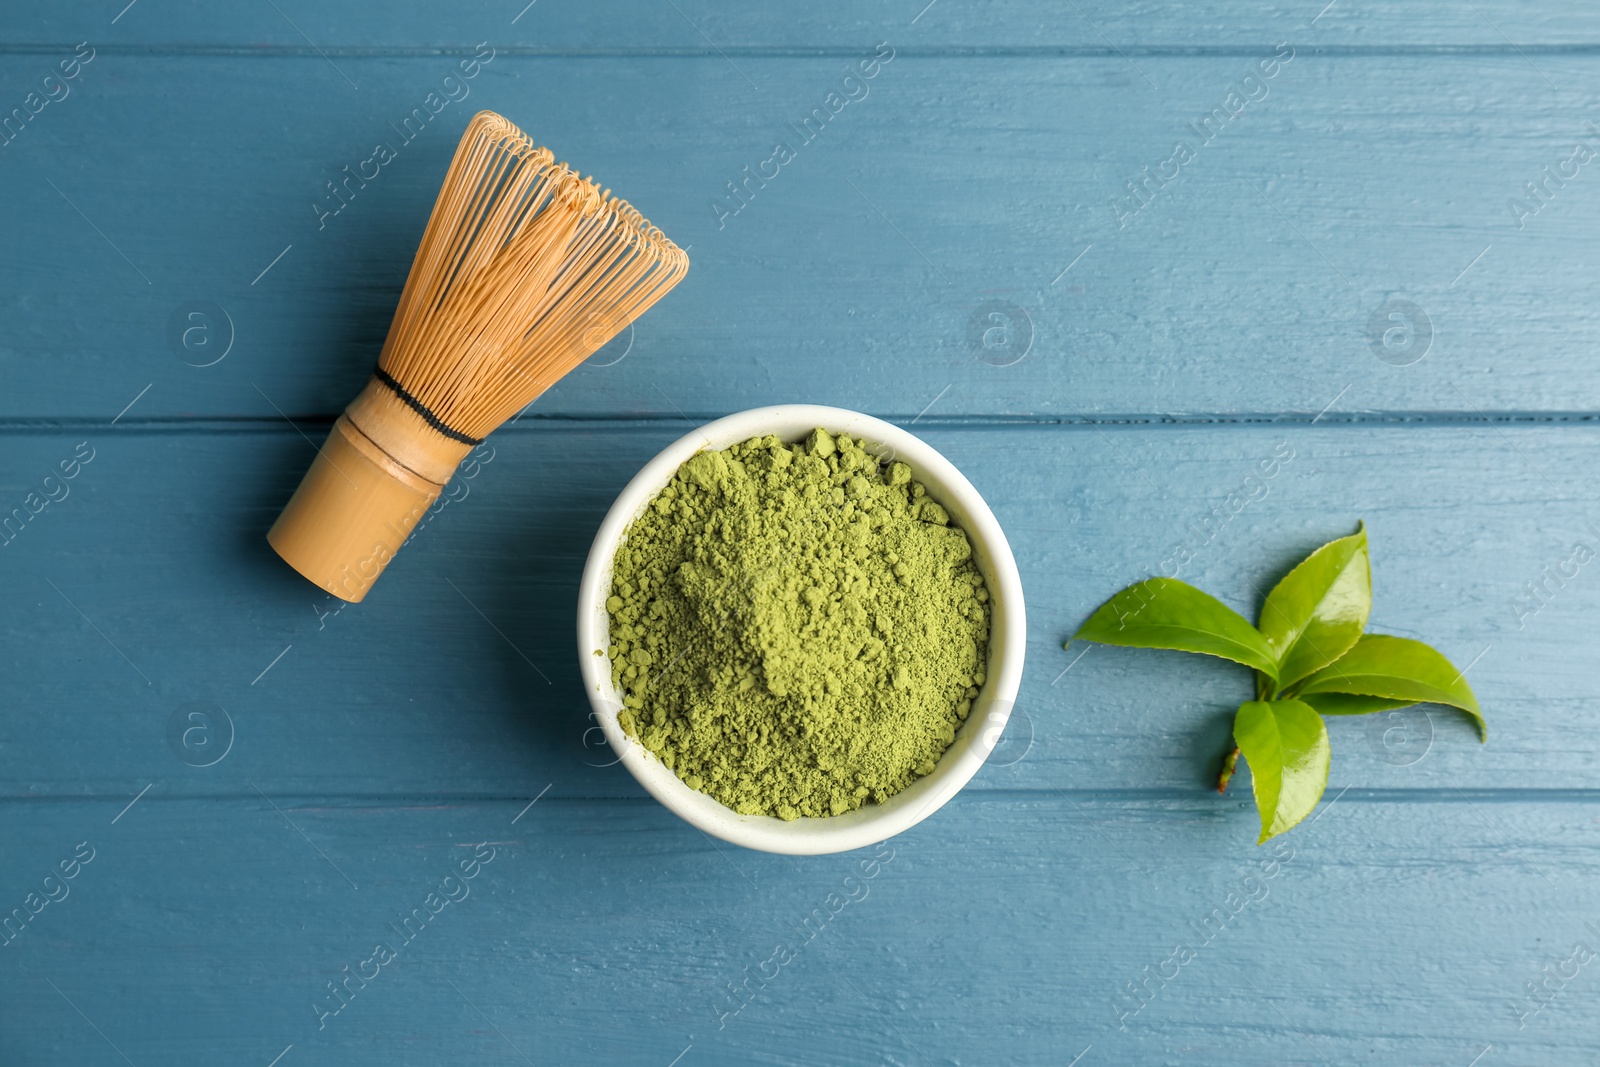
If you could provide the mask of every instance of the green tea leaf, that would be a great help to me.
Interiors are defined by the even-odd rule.
[[[1322,694],[1349,694],[1415,703],[1426,702],[1443,704],[1461,709],[1474,719],[1482,739],[1486,739],[1486,724],[1474,694],[1462,675],[1443,655],[1424,643],[1405,638],[1375,634],[1363,636],[1345,656],[1311,676],[1299,688],[1299,696]]]
[[[1241,705],[1235,719],[1234,737],[1251,770],[1253,789],[1262,824],[1258,844],[1289,829],[1305,818],[1315,807],[1325,788],[1330,764],[1330,747],[1325,725],[1315,710],[1297,699],[1251,701]]]
[[[1137,583],[1116,594],[1084,623],[1073,638],[1130,647],[1173,649],[1221,657],[1249,666],[1277,678],[1277,662],[1264,637],[1244,618],[1213,597],[1182,581],[1160,577]]]
[[[1392,710],[1411,706],[1417,702],[1410,700],[1400,700],[1355,694],[1327,693],[1308,694],[1302,693],[1296,697],[1322,715],[1359,715]]]
[[[1276,674],[1279,684],[1286,687],[1335,661],[1355,645],[1367,621],[1371,604],[1371,584],[1367,539],[1364,523],[1353,535],[1330,542],[1312,553],[1279,582],[1267,597],[1260,614],[1260,629],[1280,666]]]

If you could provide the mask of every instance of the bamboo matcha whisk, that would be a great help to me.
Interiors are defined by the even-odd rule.
[[[688,269],[688,256],[634,209],[571,170],[500,115],[483,110],[472,119],[456,152],[420,245],[372,380],[341,415],[299,487],[267,535],[272,547],[307,579],[346,601],[360,601],[473,446],[636,319],[679,281]]]

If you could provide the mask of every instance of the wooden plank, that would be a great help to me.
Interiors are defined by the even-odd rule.
[[[962,796],[940,817],[876,850],[802,860],[717,848],[650,801],[545,801],[514,822],[521,805],[502,801],[419,805],[263,796],[234,801],[172,799],[152,793],[116,818],[127,799],[10,802],[5,906],[18,906],[81,841],[94,855],[5,949],[6,1062],[142,1063],[399,1062],[745,1064],[1066,1062],[1092,1044],[1082,1063],[1468,1063],[1490,1045],[1505,1063],[1588,1063],[1600,1038],[1585,968],[1542,1011],[1519,1018],[1524,986],[1567,961],[1576,940],[1594,945],[1597,836],[1593,803],[1391,802],[1351,793],[1281,843],[1258,849],[1205,803]],[[433,894],[458,898],[402,936],[392,928]],[[474,855],[490,856],[470,880],[443,881]],[[391,963],[364,965],[380,940],[395,952]],[[363,969],[341,1005],[328,988]],[[1142,981],[1149,994],[1142,1009],[1127,988]],[[747,984],[748,1004],[732,998],[729,983]]]
[[[332,415],[367,377],[445,163],[471,108],[495,106],[621,190],[692,252],[690,278],[620,343],[539,402],[540,415],[699,416],[791,398],[896,415],[1198,416],[1321,411],[1457,415],[1488,411],[1584,413],[1600,409],[1600,378],[1569,373],[1574,354],[1600,346],[1600,327],[1583,267],[1599,238],[1587,167],[1524,218],[1507,205],[1593,134],[1582,118],[1600,71],[1589,56],[1538,56],[1557,93],[1519,55],[1317,56],[1303,50],[1139,212],[1110,206],[1143,167],[1158,167],[1258,61],[1250,56],[1152,57],[1139,61],[1155,92],[1120,58],[899,57],[734,215],[725,185],[759,163],[840,81],[844,57],[740,59],[757,92],[721,57],[559,58],[500,55],[336,215],[324,182],[361,163],[459,62],[455,56],[339,59],[357,92],[323,58],[100,55],[5,148],[0,193],[13,208],[0,285],[23,296],[0,344],[0,418],[111,420],[139,395],[125,419]],[[1390,300],[1418,304],[1430,321],[1425,359],[1372,350]],[[0,57],[0,99],[21,102],[55,61],[43,53]],[[232,325],[198,351],[174,347],[194,300],[220,305]]]
[[[6,438],[5,514],[45,488],[44,477],[86,440],[94,458],[0,553],[0,590],[12,608],[0,626],[0,657],[18,712],[0,718],[0,747],[13,771],[7,795],[129,795],[153,781],[174,795],[250,795],[254,787],[301,794],[528,797],[642,795],[595,739],[574,664],[575,588],[593,531],[621,485],[685,426],[602,422],[562,426],[524,422],[493,441],[493,457],[425,527],[364,604],[341,610],[273,556],[262,535],[305,468],[313,446],[296,431],[16,431]],[[1019,558],[1030,611],[1030,657],[1012,739],[971,789],[1205,791],[1249,683],[1242,668],[1196,656],[1105,648],[1063,651],[1060,643],[1105,597],[1139,578],[1172,570],[1253,617],[1258,594],[1309,549],[1368,520],[1374,549],[1374,629],[1428,640],[1468,671],[1491,724],[1487,746],[1452,715],[1333,722],[1333,788],[1591,790],[1600,741],[1574,726],[1595,700],[1592,576],[1572,561],[1575,544],[1600,545],[1586,474],[1600,459],[1600,434],[1594,427],[1320,425],[1190,428],[918,425],[990,500]],[[174,746],[168,727],[193,702],[222,706],[235,726],[232,752],[211,768]],[[1266,480],[1258,465],[1293,452]]]
[[[91,9],[32,3],[9,6],[0,22],[0,37],[13,46],[105,39],[134,47],[231,46],[339,49],[470,46],[486,38],[501,44],[555,52],[608,50],[685,51],[708,55],[760,48],[812,49],[889,39],[933,48],[1087,48],[1115,55],[1115,48],[1255,46],[1287,38],[1322,45],[1412,49],[1440,45],[1504,48],[1508,39],[1523,47],[1588,45],[1600,40],[1596,13],[1583,5],[1486,0],[1471,5],[1425,0],[1400,10],[1343,3],[1313,2],[1289,6],[1271,3],[1085,2],[1071,6],[997,1],[978,5],[922,0],[875,4],[781,2],[749,6],[686,1],[669,6],[641,0],[615,0],[600,13],[576,3],[468,0],[444,8],[412,0],[386,5],[380,18],[362,5],[315,4],[307,0],[279,0],[273,5],[216,6],[201,2],[119,3]]]

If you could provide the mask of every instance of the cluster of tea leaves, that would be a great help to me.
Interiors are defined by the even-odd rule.
[[[1266,597],[1256,627],[1211,595],[1177,579],[1153,578],[1124,589],[1096,611],[1072,638],[1119,646],[1172,649],[1221,657],[1253,668],[1257,697],[1240,705],[1232,728],[1236,746],[1225,759],[1218,790],[1224,790],[1240,755],[1248,762],[1261,823],[1259,844],[1293,827],[1315,808],[1326,787],[1331,749],[1323,716],[1369,714],[1427,702],[1459,708],[1473,719],[1483,740],[1487,729],[1474,694],[1460,672],[1440,652],[1417,640],[1364,632],[1372,604],[1368,538],[1363,524],[1355,534],[1327,543],[1298,564]]]

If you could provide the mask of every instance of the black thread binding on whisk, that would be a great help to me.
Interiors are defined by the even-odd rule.
[[[379,366],[374,373],[376,378],[391,389],[396,395],[417,413],[434,429],[448,438],[473,446],[483,443],[483,438],[475,438],[451,428],[440,419],[425,405]]]

